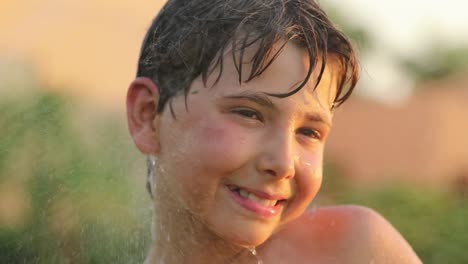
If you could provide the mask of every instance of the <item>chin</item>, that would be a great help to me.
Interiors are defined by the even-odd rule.
[[[239,238],[238,238],[233,241],[231,240],[233,244],[240,247],[249,248],[257,247],[261,245],[267,241],[269,237],[270,236],[266,237],[265,236],[263,237],[253,237],[245,238],[247,237]]]
[[[259,246],[265,242],[270,238],[273,233],[274,228],[270,226],[261,225],[243,224],[238,224],[236,228],[232,228],[226,232],[222,232],[225,234],[219,234],[224,240],[228,241],[233,244],[238,246],[248,248],[255,247]]]

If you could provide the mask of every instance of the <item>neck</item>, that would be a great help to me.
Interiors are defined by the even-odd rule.
[[[154,206],[155,211],[153,225],[153,243],[151,247],[149,255],[145,263],[148,264],[162,264],[185,263],[201,264],[218,263],[256,263],[256,257],[246,248],[231,244],[215,234],[203,223],[187,209],[179,209],[184,206],[175,206],[182,204],[179,200],[163,190],[157,190],[154,199]]]

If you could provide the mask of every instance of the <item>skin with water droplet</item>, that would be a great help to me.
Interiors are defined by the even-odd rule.
[[[248,249],[251,253],[256,259],[257,260],[257,264],[263,264],[263,262],[258,255],[255,247],[250,247],[252,248],[248,248]]]

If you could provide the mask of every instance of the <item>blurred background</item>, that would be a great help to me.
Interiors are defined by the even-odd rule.
[[[144,185],[146,170],[144,157],[136,151],[126,129],[125,98],[127,86],[134,76],[140,44],[150,22],[164,2],[156,0],[95,0],[1,0],[0,8],[0,263],[142,263],[150,241],[150,200]],[[404,1],[338,0],[321,0],[322,4],[337,24],[353,38],[361,57],[362,79],[353,98],[337,110],[332,135],[327,146],[324,185],[313,206],[350,203],[372,207],[383,215],[402,233],[425,263],[468,263],[468,136],[468,20],[466,13],[468,2],[460,0],[435,1],[423,0]]]

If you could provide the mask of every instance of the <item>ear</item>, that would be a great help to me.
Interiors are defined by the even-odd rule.
[[[159,92],[158,88],[153,81],[145,77],[137,77],[130,85],[128,91],[126,100],[127,110],[128,127],[135,144],[142,153],[148,155],[159,153],[160,148],[159,135],[159,113],[158,115],[157,110],[159,99]]]

